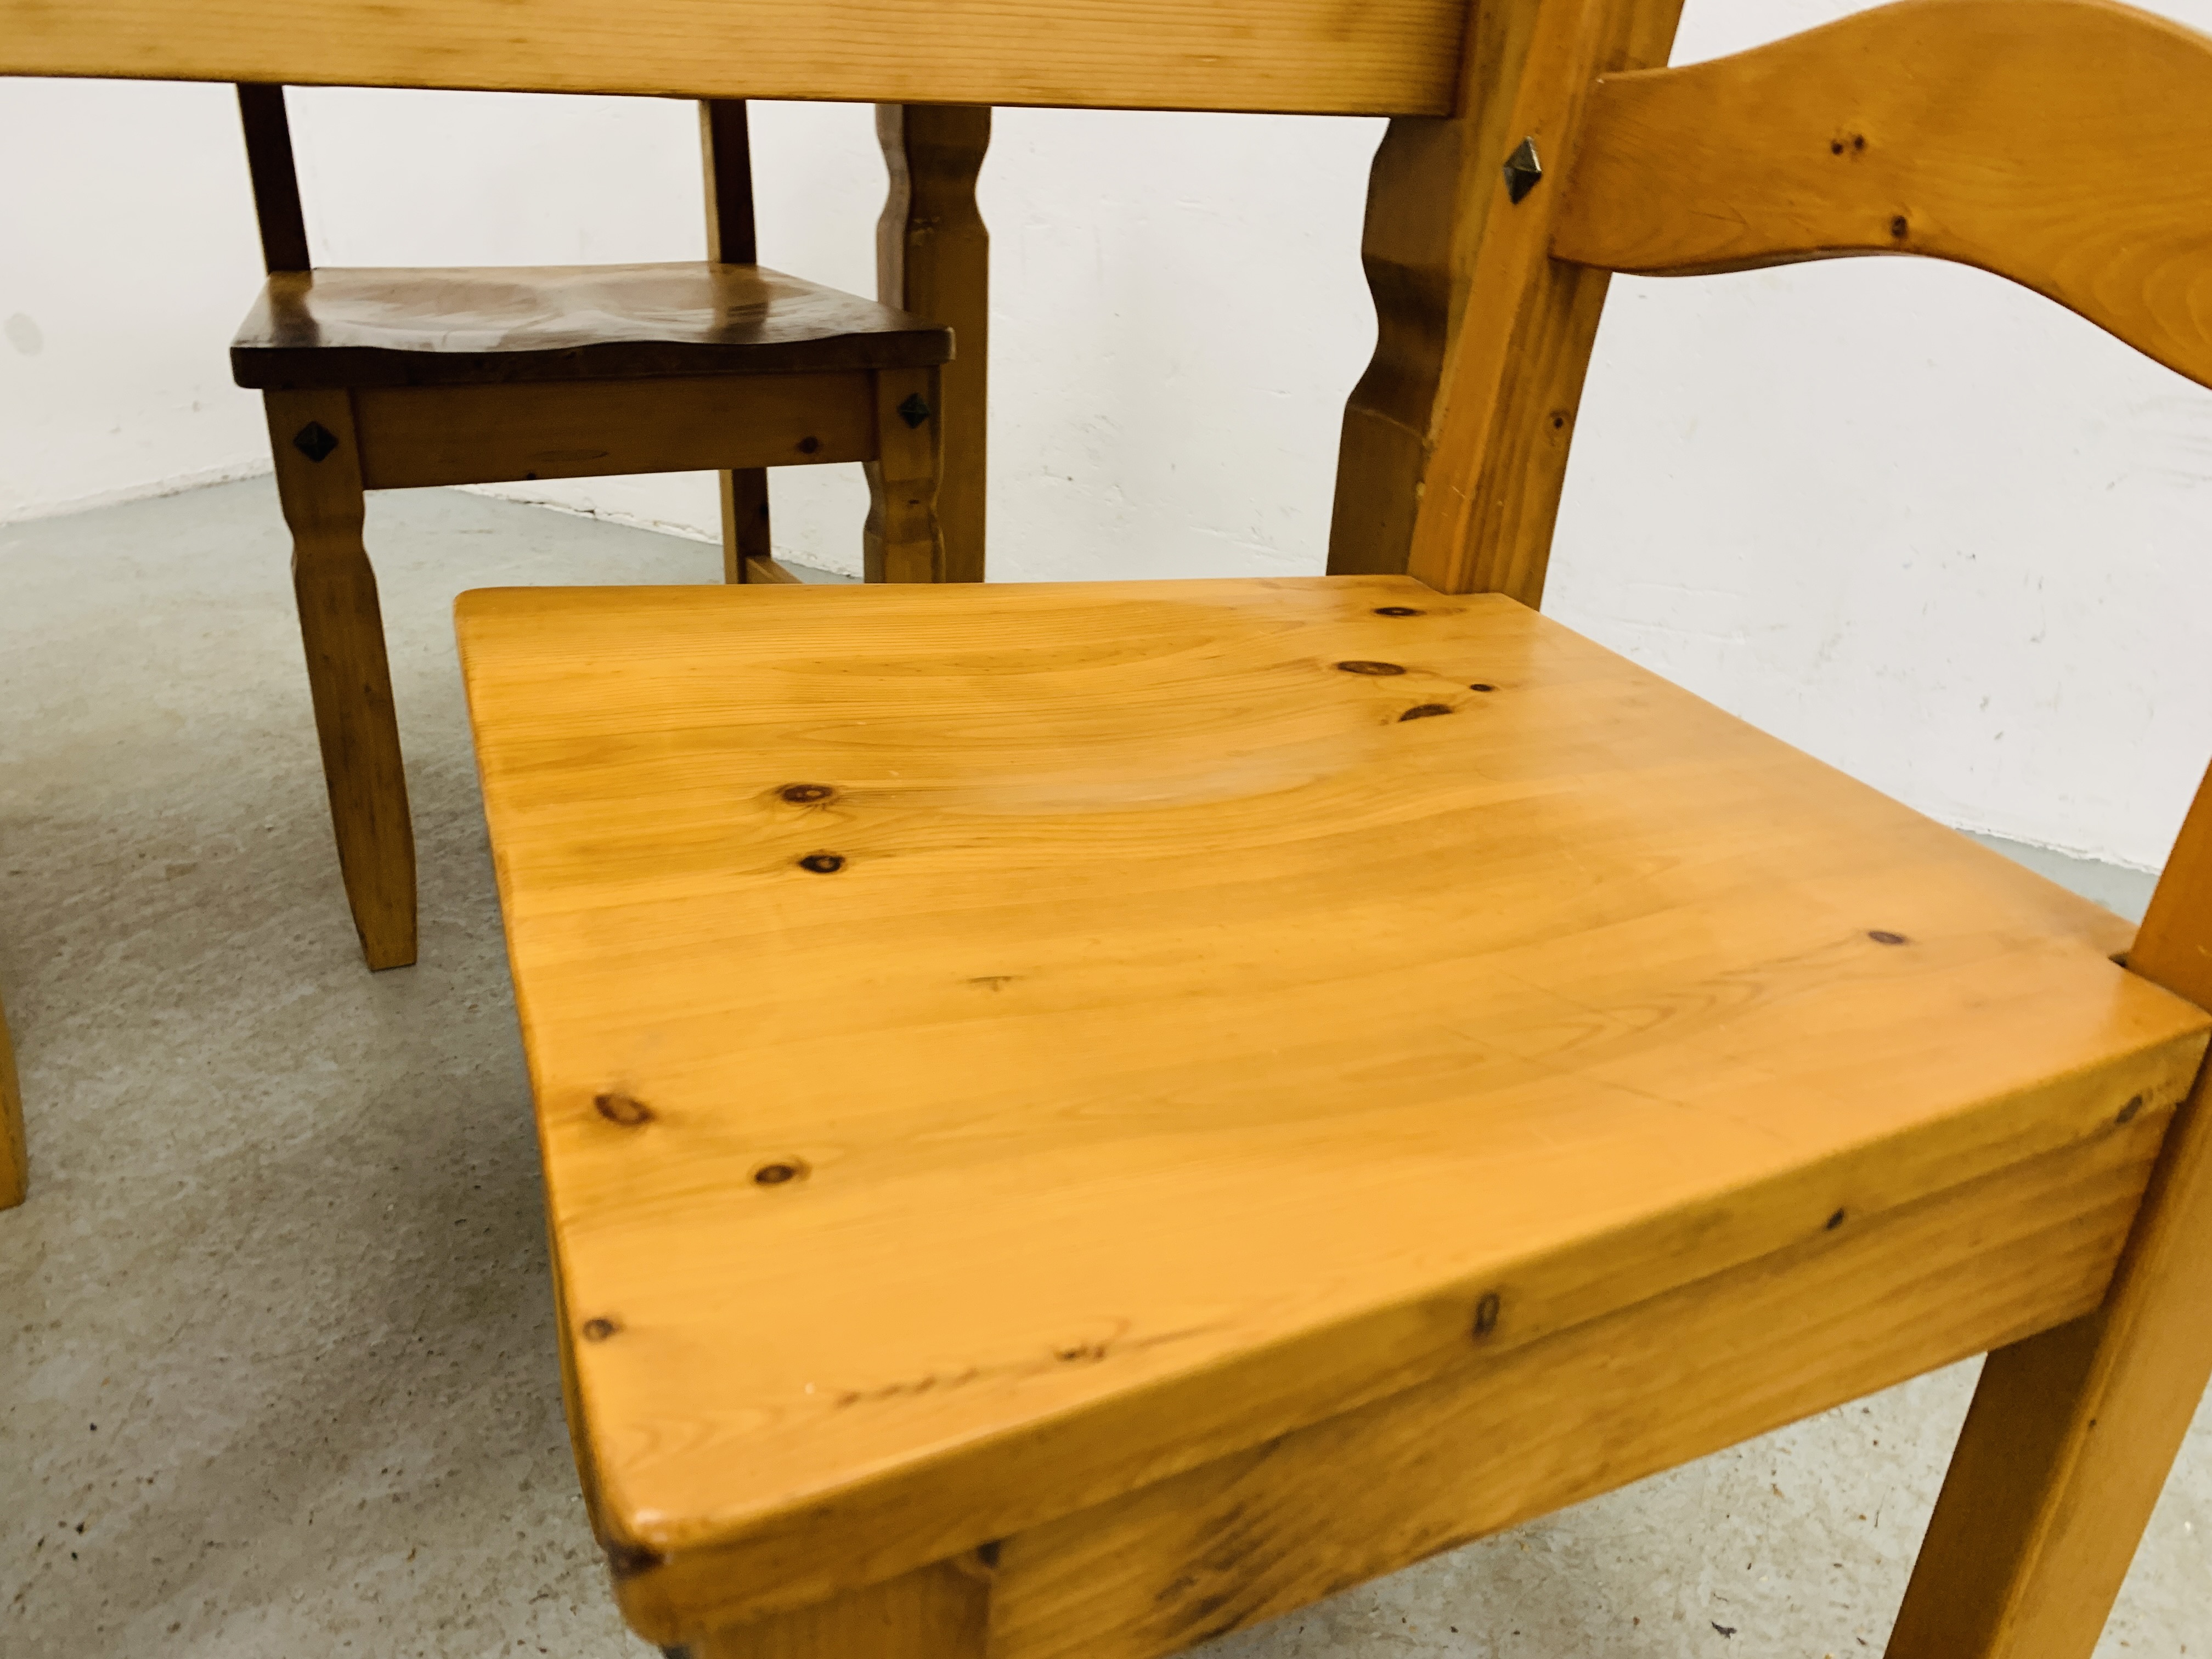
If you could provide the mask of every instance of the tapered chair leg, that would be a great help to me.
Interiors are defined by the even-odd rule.
[[[872,497],[864,537],[865,577],[868,581],[929,582],[945,580],[945,550],[938,518],[937,498],[941,453],[939,437],[939,375],[935,368],[879,372],[875,378],[879,457],[865,466]]]
[[[2212,1371],[2212,1069],[2178,1114],[2106,1302],[2093,1314],[1990,1354],[1887,1650],[1889,1659],[2089,1659]]]
[[[415,851],[376,584],[362,542],[364,492],[349,395],[337,392],[273,392],[264,396],[283,511],[294,538],[294,584],[341,869],[366,959],[373,969],[407,965],[417,956]]]

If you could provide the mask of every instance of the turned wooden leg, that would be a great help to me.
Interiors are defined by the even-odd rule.
[[[0,1210],[22,1204],[27,1192],[27,1154],[17,1075],[3,1010],[0,1008]]]
[[[875,378],[879,458],[866,465],[872,501],[864,535],[865,576],[868,581],[928,582],[944,580],[944,550],[937,514],[939,375],[935,368],[879,372]]]
[[[410,821],[376,586],[362,542],[363,490],[349,394],[339,392],[270,392],[265,398],[282,507],[294,538],[294,584],[341,869],[365,955],[372,969],[411,964],[416,955],[416,872]]]
[[[2176,1115],[2104,1304],[2094,1314],[1990,1354],[1887,1650],[1891,1659],[2089,1659],[2212,1370],[2212,1065]],[[2208,775],[2174,848],[2127,963],[2131,970],[2202,1006],[2212,1006],[2212,775]]]
[[[723,1631],[668,1651],[691,1659],[983,1659],[990,1589],[988,1568],[964,1562],[942,1562],[817,1604]]]
[[[723,470],[719,475],[726,583],[741,583],[752,579],[746,569],[748,559],[773,560],[766,469]]]
[[[953,329],[955,356],[941,371],[939,520],[945,552],[942,580],[979,581],[984,579],[988,424],[989,236],[976,204],[975,185],[990,137],[992,112],[988,106],[883,104],[877,106],[878,135],[889,173],[890,191],[878,228],[878,283],[879,300]]]

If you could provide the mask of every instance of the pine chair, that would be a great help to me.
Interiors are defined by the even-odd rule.
[[[2200,793],[2140,932],[1550,623],[1534,609],[1607,270],[1707,270],[1871,251],[1966,259],[2039,289],[2199,382],[2212,381],[2212,43],[2103,0],[1911,0],[1737,58],[1666,70],[1676,0],[1134,0],[635,2],[613,32],[596,9],[548,0],[519,41],[499,0],[368,9],[288,33],[272,1],[112,0],[97,10],[0,0],[0,68],[687,93],[1387,113],[1365,238],[1381,340],[1347,413],[1328,578],[1019,586],[507,591],[465,596],[459,621],[544,1159],[568,1407],[584,1486],[630,1624],[693,1659],[1128,1659],[1170,1652],[1955,1359],[1990,1353],[1889,1651],[1899,1659],[2084,1659],[2212,1366],[2212,1141],[2201,1073],[2212,1006],[2212,793]]]
[[[870,580],[981,580],[985,241],[972,191],[988,137],[988,111],[884,110],[878,123],[895,185],[879,230],[882,291],[918,299],[968,323],[969,359],[955,375],[951,538],[940,536],[937,500],[951,330],[908,312],[766,270],[757,264],[746,106],[726,99],[701,103],[709,246],[704,263],[485,269],[311,269],[282,85],[248,82],[237,88],[269,280],[231,349],[235,379],[264,393],[280,497],[295,538],[294,577],[342,872],[368,965],[381,969],[416,957],[415,848],[375,584],[362,539],[364,489],[719,469],[726,581],[795,583],[770,549],[768,467],[864,460],[872,500],[863,542]]]

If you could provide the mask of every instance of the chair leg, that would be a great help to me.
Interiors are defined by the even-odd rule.
[[[876,109],[877,130],[890,185],[878,229],[878,299],[953,328],[956,356],[940,372],[945,399],[940,429],[939,517],[946,548],[944,580],[981,581],[985,574],[990,237],[975,201],[976,182],[989,143],[993,112],[988,106],[881,104]]]
[[[27,1191],[27,1152],[17,1077],[3,1010],[0,1010],[0,1210],[22,1204]]]
[[[363,488],[349,393],[337,392],[272,392],[264,395],[280,497],[294,539],[294,584],[341,869],[365,956],[372,969],[407,965],[416,958],[415,850],[376,585],[362,541]]]
[[[746,560],[753,557],[769,558],[773,556],[766,468],[722,471],[719,474],[726,582],[734,584],[747,581]]]
[[[864,535],[864,572],[868,582],[927,582],[945,580],[945,553],[937,514],[937,494],[940,464],[939,370],[933,368],[878,372],[875,378],[879,458],[866,465],[872,501]]]
[[[981,1659],[985,1651],[990,1586],[988,1569],[964,1561],[939,1563],[810,1607],[724,1630],[668,1652],[690,1659]]]
[[[1990,1354],[1887,1649],[1888,1659],[2089,1659],[2212,1370],[2212,1068],[2208,1068],[2173,1122],[2105,1304],[2094,1313]]]

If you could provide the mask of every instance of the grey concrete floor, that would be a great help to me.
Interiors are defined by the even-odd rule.
[[[563,1435],[528,1108],[447,617],[453,592],[499,583],[708,580],[719,572],[714,549],[454,492],[373,497],[371,513],[422,854],[422,962],[378,976],[362,970],[336,879],[272,489],[262,481],[0,530],[0,974],[22,1066],[35,1184],[27,1206],[0,1216],[0,1655],[296,1659],[321,1656],[642,1655],[615,1616],[584,1519]],[[1880,1650],[1972,1381],[1966,1365],[1814,1419],[1215,1644],[1210,1659],[1308,1659],[1367,1654],[1529,1659],[1853,1655]],[[2212,1654],[2212,1418],[2200,1418],[2100,1653]],[[2061,863],[2054,870],[2118,904],[2140,901],[2143,878]]]

